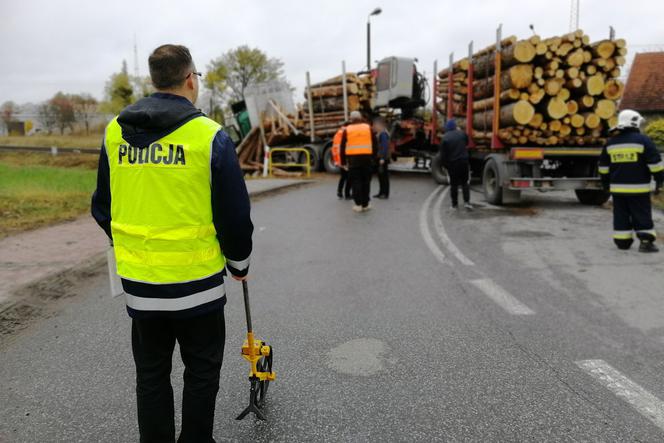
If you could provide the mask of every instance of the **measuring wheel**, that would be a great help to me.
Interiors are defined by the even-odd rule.
[[[269,378],[264,380],[257,382],[257,390],[256,401],[258,408],[263,408],[265,400],[270,382]],[[266,357],[261,358],[257,364],[257,368],[258,372],[268,373],[272,373],[273,350],[270,346],[270,354]]]
[[[250,387],[250,395],[249,404],[236,419],[241,420],[252,412],[256,418],[260,420],[266,420],[262,410],[266,397],[270,381],[275,381],[275,374],[272,370],[273,356],[273,352],[272,347],[268,345],[260,339],[254,337],[251,320],[251,315],[249,303],[249,294],[246,281],[243,281],[243,287],[246,319],[247,323],[247,338],[242,347],[242,356],[251,364],[251,370],[249,375]]]

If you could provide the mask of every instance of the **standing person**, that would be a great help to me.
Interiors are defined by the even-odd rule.
[[[337,190],[337,195],[339,199],[344,198],[347,200],[351,199],[351,182],[348,170],[348,164],[341,164],[340,149],[340,145],[344,129],[348,126],[348,122],[344,122],[335,135],[333,139],[332,152],[333,163],[339,168],[340,174]]]
[[[458,209],[458,187],[462,187],[464,206],[467,210],[472,210],[472,206],[470,203],[469,170],[468,138],[466,133],[457,128],[456,122],[453,118],[446,122],[445,131],[440,148],[443,164],[447,167],[450,179],[452,207],[454,209]]]
[[[376,147],[375,137],[369,125],[363,122],[362,117],[359,111],[353,111],[350,115],[350,123],[343,132],[340,147],[340,160],[343,165],[348,164],[350,179],[352,183],[352,193],[355,204],[352,209],[356,212],[361,212],[370,210],[370,186],[372,173],[373,161],[375,157]]]
[[[390,139],[385,122],[382,118],[379,118],[374,121],[374,125],[378,147],[377,158],[378,162],[377,169],[377,174],[379,182],[379,193],[373,196],[380,199],[389,199],[390,185],[388,168],[390,157],[390,146],[389,148]]]
[[[639,252],[659,252],[654,242],[656,237],[652,215],[650,189],[651,176],[654,176],[656,184],[655,192],[658,193],[664,181],[664,164],[656,147],[649,137],[639,132],[644,117],[632,110],[622,110],[619,115],[615,134],[611,137],[602,151],[599,161],[599,169],[604,189],[611,192],[613,203],[614,242],[619,249],[627,250],[632,246],[634,230],[640,242]]]
[[[235,280],[246,280],[248,273],[253,227],[250,217],[250,202],[233,144],[221,127],[194,107],[199,91],[199,77],[188,49],[184,46],[167,44],[156,48],[149,57],[150,77],[157,92],[125,108],[107,127],[100,155],[96,190],[92,198],[92,215],[113,243],[117,267],[126,296],[126,309],[132,320],[132,348],[136,369],[136,387],[138,422],[141,442],[175,442],[175,432],[173,392],[170,379],[172,355],[177,340],[185,368],[182,407],[182,427],[178,442],[213,442],[214,413],[225,341],[225,300],[224,279],[227,269]]]

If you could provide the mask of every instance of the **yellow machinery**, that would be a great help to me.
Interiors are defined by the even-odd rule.
[[[252,325],[247,281],[242,281],[243,287],[245,309],[247,328],[247,340],[244,341],[242,348],[242,356],[250,363],[251,367],[249,376],[250,386],[250,404],[236,419],[241,420],[252,411],[259,420],[266,420],[262,410],[270,381],[275,381],[275,374],[272,370],[273,352],[272,347],[268,345],[262,340],[254,337]]]

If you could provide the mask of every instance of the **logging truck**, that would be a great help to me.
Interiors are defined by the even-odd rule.
[[[610,128],[615,125],[617,100],[622,96],[623,85],[618,79],[620,68],[625,62],[626,44],[623,39],[615,39],[612,31],[609,39],[591,43],[589,37],[580,30],[563,36],[546,39],[534,36],[521,41],[512,36],[502,40],[500,27],[496,44],[476,53],[470,43],[468,57],[455,62],[451,54],[449,67],[440,71],[434,85],[433,121],[440,115],[444,119],[456,118],[469,136],[472,175],[480,178],[486,200],[493,204],[513,203],[519,201],[522,190],[574,190],[579,201],[584,204],[599,205],[607,201],[610,195],[602,190],[597,170],[597,162]],[[433,175],[439,183],[446,183],[446,173],[439,157],[433,161]]]

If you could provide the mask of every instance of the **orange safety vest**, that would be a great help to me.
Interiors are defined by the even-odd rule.
[[[341,164],[340,151],[340,147],[344,128],[343,127],[338,130],[334,136],[333,140],[332,149],[332,156],[333,162],[336,166],[340,166]]]
[[[357,123],[347,126],[346,131],[346,155],[350,156],[359,155],[370,155],[373,153],[372,148],[372,138],[371,127],[365,123]]]

